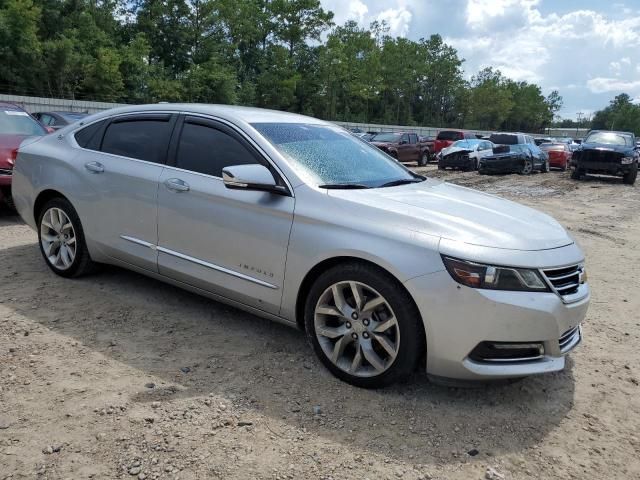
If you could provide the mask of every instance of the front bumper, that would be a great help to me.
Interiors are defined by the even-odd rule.
[[[441,157],[438,161],[439,167],[444,168],[470,168],[474,166],[474,159],[470,158],[468,153],[454,153]]]
[[[577,169],[588,173],[592,173],[609,175],[622,176],[629,172],[633,167],[633,163],[629,164],[622,164],[618,161],[613,161],[609,162],[605,161],[578,161],[573,163]]]
[[[426,368],[429,375],[445,378],[463,380],[484,380],[504,378],[514,378],[562,370],[565,365],[565,355],[579,344],[582,338],[580,325],[586,314],[590,297],[588,284],[581,284],[577,302],[565,303],[557,293],[519,292],[473,289],[459,284],[452,279],[448,272],[442,271],[409,280],[405,285],[416,301],[424,322],[427,341],[427,355]],[[538,359],[527,361],[493,362],[476,361],[470,358],[471,353],[481,342],[535,342],[544,345],[544,352]]]
[[[524,157],[510,157],[498,159],[489,159],[491,160],[484,159],[480,161],[478,170],[483,173],[517,173],[521,171],[524,165]]]

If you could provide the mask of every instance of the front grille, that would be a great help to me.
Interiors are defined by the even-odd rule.
[[[604,150],[594,149],[596,150],[586,150],[581,152],[580,160],[588,162],[615,162],[619,161],[622,156],[620,153]]]
[[[6,169],[0,168],[0,175],[12,175],[13,171],[12,169]]]
[[[564,354],[573,348],[579,343],[581,335],[579,326],[577,326],[572,328],[567,331],[560,337],[559,342],[560,351]]]
[[[583,269],[582,265],[573,265],[573,266],[554,269],[547,269],[543,271],[545,276],[556,292],[562,296],[570,295],[576,293],[580,285]]]

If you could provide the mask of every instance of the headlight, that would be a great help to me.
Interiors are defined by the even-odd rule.
[[[516,291],[549,291],[549,288],[537,270],[485,265],[444,256],[442,258],[446,268],[454,280],[462,284],[473,288]]]
[[[632,157],[623,157],[621,161],[621,164],[632,164],[634,160],[634,158]]]

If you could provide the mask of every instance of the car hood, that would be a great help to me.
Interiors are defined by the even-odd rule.
[[[22,135],[6,134],[0,134],[0,168],[13,168],[13,164],[9,163],[9,159],[13,151],[20,146],[20,143],[27,137]]]
[[[550,216],[528,207],[485,193],[435,180],[429,179],[420,183],[395,187],[361,190],[333,190],[329,194],[358,204],[358,212],[375,216],[384,215],[380,220],[388,224],[473,245],[503,249],[532,251],[558,248],[574,243],[564,228]]]
[[[475,150],[471,148],[455,147],[451,146],[443,149],[442,150],[442,155],[445,156],[453,153],[460,152],[467,152],[471,153]]]
[[[633,154],[635,148],[628,146],[624,146],[607,144],[595,143],[583,143],[577,151],[592,150],[599,150],[619,153],[622,154]]]

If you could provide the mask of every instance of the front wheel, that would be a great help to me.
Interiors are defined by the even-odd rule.
[[[92,270],[94,266],[85,243],[84,233],[78,215],[70,202],[62,198],[54,198],[46,203],[42,209],[38,218],[38,232],[40,249],[46,263],[53,272],[64,277],[74,277],[82,275]]]
[[[335,376],[356,386],[367,388],[377,388],[399,381],[411,374],[424,347],[424,332],[418,311],[409,295],[395,279],[384,272],[370,265],[354,263],[334,267],[320,276],[313,286],[307,298],[305,309],[305,323],[308,338],[320,360]]]
[[[583,175],[584,175],[584,171],[580,169],[576,168],[575,167],[571,173],[571,179],[578,180],[580,180]]]
[[[632,185],[635,183],[637,177],[638,171],[638,164],[636,163],[632,165],[632,167],[629,172],[626,173],[623,177],[623,183],[627,184]]]

